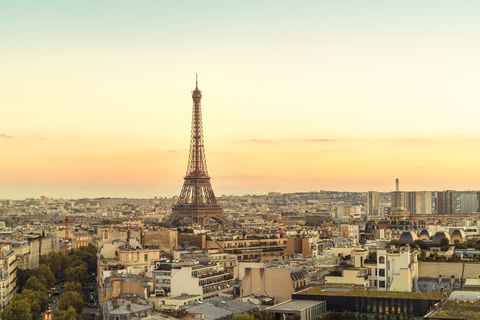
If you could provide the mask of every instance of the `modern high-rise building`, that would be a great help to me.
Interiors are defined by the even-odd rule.
[[[426,215],[432,214],[432,192],[428,191],[421,191],[421,210],[420,214],[428,214]]]
[[[478,211],[478,206],[477,193],[474,191],[463,191],[460,197],[461,205],[461,213],[464,214],[476,212]]]
[[[370,216],[378,216],[380,215],[379,210],[379,203],[380,205],[379,196],[379,192],[375,191],[368,191],[367,194],[367,215]]]
[[[437,214],[442,215],[440,214],[445,214],[444,205],[444,192],[437,192],[436,203],[436,208]]]
[[[407,210],[409,210],[410,214],[421,214],[421,193],[417,191],[412,191],[414,192],[406,192],[405,195],[405,205]]]
[[[402,191],[392,191],[391,194],[391,206],[392,210],[398,210],[405,209],[406,205],[405,204],[405,193]]]
[[[457,192],[453,190],[446,190],[448,191],[444,191],[444,208],[445,214],[457,214]]]

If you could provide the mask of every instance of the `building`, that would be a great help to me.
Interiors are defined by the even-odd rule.
[[[291,294],[305,288],[309,285],[310,279],[307,273],[304,269],[286,265],[269,264],[258,267],[245,268],[244,274],[240,290],[240,296],[244,296],[256,293],[263,295],[267,295],[271,297],[275,297],[277,303],[286,301],[291,299]]]
[[[300,316],[300,320],[310,320],[322,315],[326,313],[327,303],[326,301],[302,300],[289,300],[273,306],[266,309],[269,313],[271,319],[285,319],[287,315],[291,316],[296,314]]]
[[[203,299],[216,296],[220,294],[233,294],[233,277],[220,266],[218,264],[209,262],[203,263],[196,263],[181,262],[177,263],[173,263],[170,272],[170,283],[171,297],[181,296],[185,294],[199,296]],[[168,270],[157,271],[162,272],[162,276],[157,274],[155,277],[156,281],[159,279],[168,279],[168,275],[165,274]]]
[[[83,246],[88,246],[88,244],[92,243],[92,237],[88,231],[83,230],[79,230],[74,232],[73,232],[71,236],[71,239],[73,239],[73,243],[71,245],[71,249],[77,250],[79,248]]]
[[[421,191],[421,200],[420,214],[424,214],[428,215],[432,214],[432,193],[429,191]]]
[[[448,191],[444,191],[444,213],[447,214],[457,214],[457,192],[453,190],[446,190]]]
[[[2,294],[1,298],[2,303],[2,307],[6,306],[14,297],[18,291],[16,283],[17,279],[17,270],[18,268],[16,255],[14,251],[10,242],[2,242],[0,245],[0,271],[2,286]]]
[[[461,204],[461,212],[462,214],[466,214],[476,212],[478,211],[478,202],[477,193],[474,191],[463,191],[460,198]]]
[[[380,216],[379,205],[380,203],[379,192],[375,191],[368,191],[367,194],[367,208],[366,206],[368,216],[376,216],[376,217]]]

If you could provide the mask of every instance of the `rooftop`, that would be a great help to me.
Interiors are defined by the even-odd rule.
[[[342,285],[330,285],[326,286],[321,286],[306,290],[302,292],[302,294],[321,295],[329,295],[352,296],[377,297],[394,298],[404,298],[419,299],[436,300],[441,298],[443,293],[439,291],[434,291],[426,293],[424,292],[399,292],[383,291],[369,290],[365,287]]]
[[[432,316],[435,318],[458,319],[478,319],[480,312],[480,303],[478,302],[469,301],[465,302],[447,300],[443,305],[437,313]]]

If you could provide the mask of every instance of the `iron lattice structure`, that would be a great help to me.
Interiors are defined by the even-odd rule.
[[[189,156],[187,170],[183,186],[178,199],[172,209],[172,213],[167,222],[171,224],[183,218],[189,219],[191,223],[197,223],[203,225],[207,219],[213,219],[221,223],[227,223],[226,218],[221,207],[217,202],[210,180],[208,173],[205,154],[201,108],[201,100],[202,96],[201,92],[198,88],[198,80],[195,89],[192,93],[193,105],[191,134]]]

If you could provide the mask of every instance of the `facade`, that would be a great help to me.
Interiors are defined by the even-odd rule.
[[[75,250],[83,246],[88,246],[88,244],[92,243],[92,237],[88,231],[82,230],[78,230],[80,231],[73,232],[72,236],[73,242],[70,248]]]
[[[444,191],[444,208],[445,214],[456,214],[457,212],[457,192],[453,190],[446,190],[448,191]]]
[[[296,267],[281,265],[273,265],[261,267],[245,268],[241,286],[240,289],[240,296],[250,295],[255,293],[263,295],[267,295],[275,298],[277,303],[287,301],[291,299],[291,294],[307,287],[310,281],[310,279],[306,271]]]
[[[2,292],[1,300],[2,307],[6,306],[14,297],[18,291],[16,283],[17,279],[17,269],[18,269],[16,256],[11,244],[10,242],[1,243],[0,252],[0,261],[1,271],[0,271],[2,286],[1,290]]]
[[[29,242],[30,250],[29,269],[33,270],[34,269],[39,266],[40,250],[40,241],[38,238],[37,240],[33,240]]]
[[[460,200],[461,200],[461,212],[462,214],[466,214],[476,212],[478,211],[478,201],[477,194],[475,191],[471,191],[467,192],[463,191],[465,192],[462,192]]]
[[[222,293],[233,294],[233,288],[232,277],[220,265],[213,263],[202,263],[187,265],[180,263],[172,264],[171,273],[171,298],[185,294],[199,296],[203,299],[216,296]]]
[[[432,214],[432,192],[428,191],[421,191],[421,203],[420,214],[425,214],[427,215]]]
[[[243,260],[256,259],[260,258],[266,255],[283,255],[287,245],[288,238],[267,238],[263,239],[253,239],[211,240],[206,241],[207,249],[218,249],[222,252],[236,255],[239,261]]]
[[[377,265],[375,275],[376,275],[377,291],[393,291],[410,292],[414,291],[414,285],[418,279],[418,262],[416,253],[411,253],[409,246],[402,247],[397,251],[389,252],[385,249],[379,249],[377,252]]]
[[[380,203],[379,192],[375,191],[368,191],[367,194],[367,215],[370,216],[376,216],[376,217],[380,216],[379,205]]]
[[[30,267],[30,246],[28,242],[29,241],[23,240],[19,241],[11,239],[7,239],[6,241],[10,242],[15,253],[17,261],[17,265],[19,269],[24,270],[29,269]]]
[[[318,256],[318,237],[313,237],[287,238],[287,245],[285,250],[285,254],[292,255],[296,254],[300,254],[304,257],[314,257]]]
[[[411,192],[406,192],[405,195],[405,199],[406,209],[409,210],[410,214],[421,214],[421,192],[415,191]]]
[[[402,210],[406,209],[405,198],[405,193],[402,191],[392,191],[391,194],[391,210]]]

